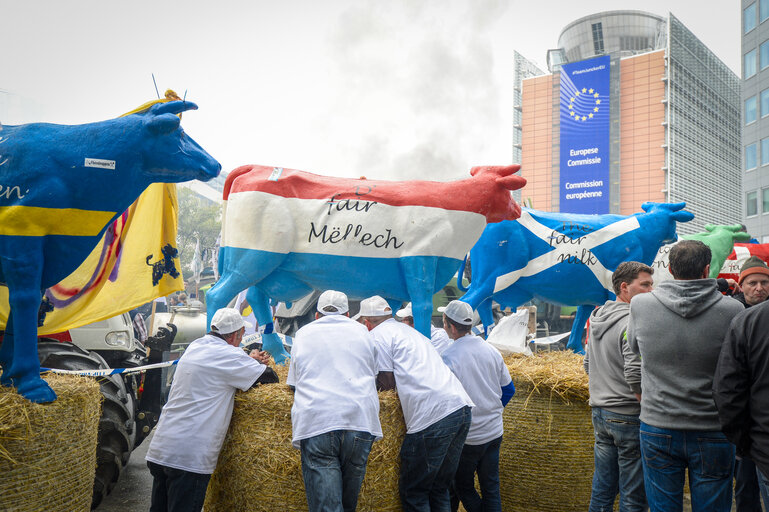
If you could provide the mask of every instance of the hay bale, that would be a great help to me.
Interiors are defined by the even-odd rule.
[[[207,491],[205,506],[206,511],[298,511],[307,510],[299,451],[291,446],[292,428],[290,411],[293,403],[293,394],[285,384],[274,384],[259,387],[236,395],[231,424]],[[362,486],[358,504],[358,511],[401,511],[398,492],[399,450],[406,431],[399,400],[396,392],[380,392],[380,420],[382,424],[384,439],[374,443],[368,462],[366,476]],[[276,371],[283,383],[287,373],[286,367],[277,367]]]
[[[587,376],[582,367],[583,357],[569,352],[548,352],[529,357],[513,355],[505,359],[517,391],[505,410],[503,416],[505,430],[500,456],[500,482],[503,510],[521,512],[552,512],[583,511],[589,508],[593,468],[593,434]]]
[[[13,388],[0,387],[0,509],[12,511],[89,511],[91,506],[96,460],[96,446],[102,396],[97,382],[89,378],[50,374],[44,377],[58,395],[57,401],[49,404],[33,404],[16,393]]]

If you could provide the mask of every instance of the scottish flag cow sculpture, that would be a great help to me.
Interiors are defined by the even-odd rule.
[[[621,262],[633,260],[651,264],[662,244],[676,239],[676,222],[687,222],[695,216],[683,210],[685,203],[643,203],[643,212],[629,216],[611,215],[587,215],[541,212],[524,208],[518,220],[488,225],[470,253],[472,280],[467,292],[461,299],[477,309],[485,326],[493,326],[492,299],[504,307],[516,307],[536,297],[549,302],[569,306],[579,306],[567,347],[577,352],[582,352],[581,334],[591,310],[614,296],[611,281],[612,272]]]
[[[175,183],[195,179],[208,180],[218,175],[221,165],[181,130],[179,112],[198,108],[192,102],[175,101],[154,105],[146,112],[101,122],[74,126],[35,124],[2,127],[0,134],[0,282],[9,287],[10,313],[0,351],[1,385],[17,387],[19,393],[33,402],[55,401],[56,395],[39,375],[37,351],[37,331],[42,291],[58,283],[77,268],[98,243],[107,227],[153,182]]]
[[[282,363],[287,355],[273,329],[269,300],[291,302],[315,290],[335,289],[346,292],[351,299],[360,299],[377,294],[388,299],[394,310],[404,301],[412,301],[416,328],[428,337],[432,307],[432,295],[452,278],[465,254],[482,233],[486,223],[518,218],[521,210],[509,193],[524,186],[526,180],[514,174],[520,167],[474,167],[470,178],[448,183],[420,181],[391,182],[361,179],[332,178],[289,169],[245,165],[230,173],[224,187],[225,203],[219,264],[220,280],[207,294],[209,316],[245,289],[263,334],[263,347]]]

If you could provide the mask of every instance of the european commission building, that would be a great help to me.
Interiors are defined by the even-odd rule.
[[[629,214],[641,211],[642,202],[685,202],[696,219],[679,227],[680,234],[702,231],[705,224],[733,224],[743,221],[740,127],[741,103],[739,78],[673,15],[662,17],[639,11],[610,11],[583,17],[566,26],[559,37],[558,47],[547,52],[548,74],[519,54],[515,54],[514,156],[528,182],[520,198],[537,210],[568,212]]]

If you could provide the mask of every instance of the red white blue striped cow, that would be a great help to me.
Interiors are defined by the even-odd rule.
[[[542,212],[524,208],[518,220],[488,225],[479,240],[470,252],[472,281],[468,291],[461,299],[477,309],[485,326],[493,326],[492,299],[504,307],[516,307],[534,298],[566,306],[579,306],[568,345],[573,351],[582,352],[581,334],[590,312],[595,307],[614,297],[611,281],[612,273],[621,262],[631,260],[651,264],[662,244],[676,239],[676,222],[685,222],[694,218],[692,213],[684,211],[685,203],[665,204],[647,202],[642,205],[643,212],[629,216],[611,215],[587,215]]]
[[[248,289],[247,296],[262,330],[264,347],[281,363],[286,355],[273,329],[268,300],[292,302],[315,290],[335,289],[346,292],[351,299],[361,299],[377,294],[390,300],[394,310],[403,301],[412,301],[416,328],[428,337],[433,295],[455,274],[466,252],[479,237],[487,223],[517,218],[521,211],[509,192],[523,186],[526,180],[514,174],[520,167],[474,167],[471,172],[472,178],[448,183],[417,181],[394,182],[326,177],[295,170],[258,166],[245,166],[232,171],[224,187],[225,202],[219,263],[221,280],[206,294],[210,313],[225,305],[242,290]]]
[[[95,247],[115,218],[123,213],[150,184],[156,182],[174,183],[196,179],[208,180],[218,175],[221,165],[181,130],[178,113],[198,107],[190,102],[175,101],[153,105],[147,112],[101,122],[74,126],[35,124],[2,127],[0,131],[0,282],[9,288],[10,314],[0,351],[1,385],[16,387],[23,396],[34,402],[50,402],[57,396],[40,377],[37,353],[37,329],[42,290],[55,285],[76,269]]]
[[[739,275],[743,264],[752,256],[756,256],[760,258],[769,265],[769,244],[745,243],[735,243],[733,250],[728,256],[720,270],[718,277],[732,279],[739,282]]]

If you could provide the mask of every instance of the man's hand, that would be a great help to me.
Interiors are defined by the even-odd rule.
[[[271,355],[267,352],[254,349],[249,355],[251,357],[261,363],[268,366]]]
[[[739,284],[733,279],[726,279],[728,285],[730,289],[732,289],[734,294],[739,293],[741,292],[741,288]]]

